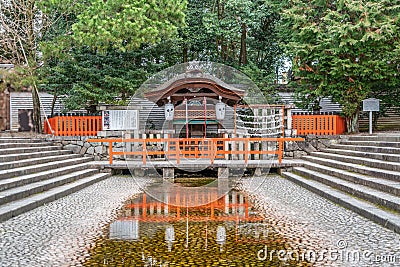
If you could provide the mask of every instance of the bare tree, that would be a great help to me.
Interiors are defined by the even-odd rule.
[[[19,75],[23,85],[27,85],[31,88],[33,101],[33,109],[34,131],[41,132],[40,101],[38,94],[36,78],[37,69],[40,65],[40,58],[39,45],[46,31],[51,25],[51,20],[39,10],[39,5],[44,1],[38,0],[0,0],[0,61],[5,62],[12,63],[20,70]]]

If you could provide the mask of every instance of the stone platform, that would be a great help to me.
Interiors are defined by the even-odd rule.
[[[284,160],[280,163],[276,160],[248,160],[247,164],[244,160],[215,160],[212,165],[210,159],[182,159],[178,165],[175,160],[168,161],[162,160],[155,160],[147,161],[145,165],[141,160],[129,160],[125,161],[121,160],[119,161],[115,160],[112,165],[107,161],[98,161],[92,162],[96,167],[103,168],[107,168],[115,170],[132,170],[140,176],[146,174],[144,171],[162,169],[164,178],[173,178],[175,169],[178,169],[186,171],[193,172],[204,170],[218,170],[218,178],[228,178],[225,176],[229,175],[229,170],[245,170],[253,169],[257,175],[262,175],[268,173],[270,169],[287,170],[296,167],[303,166],[303,161],[299,159]]]

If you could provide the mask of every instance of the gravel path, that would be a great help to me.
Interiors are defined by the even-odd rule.
[[[45,205],[4,222],[0,223],[0,266],[80,266],[80,261],[88,256],[87,251],[94,243],[95,238],[100,237],[105,226],[116,217],[117,210],[122,207],[123,202],[133,195],[140,193],[140,185],[144,186],[145,182],[125,176],[115,176],[88,187],[80,191]]]
[[[256,208],[267,217],[272,229],[289,239],[291,246],[288,250],[298,252],[300,256],[304,253],[316,252],[319,257],[316,261],[316,266],[400,266],[400,235],[378,225],[309,191],[276,175],[267,177],[261,186],[261,178],[244,179],[239,187],[246,192]],[[289,257],[287,251],[281,253],[281,258]],[[276,252],[272,257],[278,257]],[[292,259],[297,254],[291,254]]]

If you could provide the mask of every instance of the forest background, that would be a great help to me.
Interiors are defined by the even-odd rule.
[[[283,88],[277,85],[279,73],[289,65],[288,74],[289,83],[286,87],[296,92],[299,107],[318,111],[320,98],[329,97],[341,104],[349,132],[357,132],[362,99],[373,97],[381,99],[381,111],[377,116],[383,115],[387,109],[398,109],[400,98],[399,74],[400,66],[400,1],[378,0],[173,0],[115,0],[111,1],[95,0],[0,0],[0,62],[14,64],[15,68],[11,71],[2,71],[2,88],[11,87],[15,90],[30,88],[33,94],[35,130],[40,131],[40,104],[37,91],[46,91],[61,99],[67,110],[86,108],[90,114],[99,103],[125,104],[143,82],[156,73],[170,66],[191,61],[206,61],[222,63],[234,67],[249,76],[258,86],[271,103],[279,103],[278,91]]]

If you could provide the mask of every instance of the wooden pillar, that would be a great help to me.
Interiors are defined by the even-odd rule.
[[[238,150],[242,152],[244,151],[244,143],[243,141],[239,141],[237,142],[238,146]],[[238,159],[240,160],[244,159],[244,154],[238,154]],[[242,136],[238,136],[241,138],[245,137],[241,135]]]
[[[230,206],[229,198],[229,194],[226,194],[225,197],[225,206],[224,204],[225,208],[225,213],[228,214],[229,214],[229,204]]]
[[[147,216],[147,207],[146,198],[147,200],[146,194],[143,194],[142,209],[142,216],[145,217]]]
[[[230,142],[226,141],[224,143],[224,149],[225,151],[229,150],[229,143]],[[226,160],[230,159],[229,158],[229,154],[226,154],[224,155]],[[224,138],[228,138],[229,137],[227,133],[225,133],[224,136]]]
[[[157,213],[158,215],[161,214],[162,210],[161,203],[160,201],[157,201]]]
[[[238,210],[239,216],[243,216],[245,210],[243,204],[244,206],[244,197],[241,193],[239,196],[239,212]]]
[[[154,204],[153,203],[149,205],[149,214],[152,215],[154,214]]]
[[[232,202],[231,200],[232,208],[232,214],[236,214],[236,209],[237,199],[237,195],[236,191],[232,191]]]
[[[231,148],[233,152],[237,151],[237,145],[238,141],[231,141]],[[232,154],[232,160],[234,160],[238,159],[238,155],[236,154]],[[237,134],[235,134],[234,133],[233,138],[236,138],[237,136]]]
[[[167,215],[169,214],[169,193],[164,193],[164,214]]]

